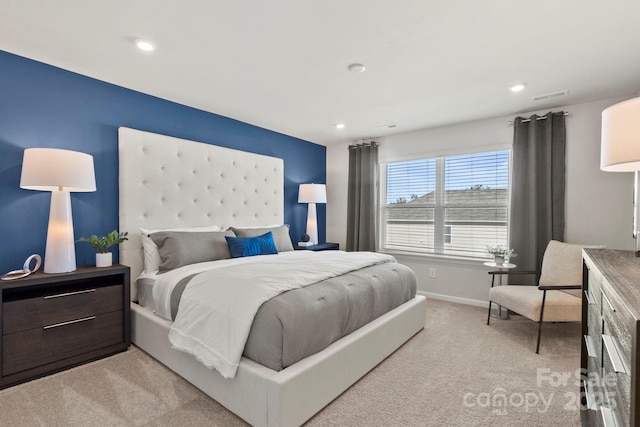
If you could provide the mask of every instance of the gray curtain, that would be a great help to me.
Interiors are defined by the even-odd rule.
[[[349,145],[348,203],[347,218],[347,251],[375,251],[377,239],[377,211],[378,163],[378,143],[373,141],[369,143]]]
[[[518,265],[518,270],[540,271],[544,251],[550,239],[564,241],[565,221],[565,155],[566,137],[564,112],[549,113],[544,116],[534,115],[527,119],[519,117],[514,120],[514,129],[510,226],[510,245],[519,255],[512,261]],[[532,278],[530,284],[535,284]]]

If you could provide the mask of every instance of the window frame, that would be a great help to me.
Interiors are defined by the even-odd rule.
[[[507,216],[507,231],[506,245],[510,245],[511,226],[509,221],[511,208],[512,174],[513,157],[512,146],[492,145],[471,150],[457,150],[450,152],[427,153],[394,159],[386,159],[378,163],[379,177],[378,208],[378,246],[381,252],[398,255],[420,258],[435,258],[453,261],[469,262],[486,261],[492,258],[488,255],[481,257],[454,255],[437,252],[437,248],[442,249],[445,242],[445,212],[448,207],[456,207],[456,205],[447,205],[444,201],[445,195],[444,166],[445,158],[450,157],[506,151],[508,155],[508,161]],[[436,189],[441,191],[435,191],[436,202],[432,205],[423,204],[421,207],[434,208],[434,229],[439,223],[442,227],[443,233],[435,233],[433,252],[387,248],[386,243],[387,206],[387,164],[392,163],[419,160],[434,159],[442,164],[436,168]],[[467,208],[471,205],[462,205]],[[480,205],[476,207],[487,207]],[[436,213],[440,210],[441,214]]]

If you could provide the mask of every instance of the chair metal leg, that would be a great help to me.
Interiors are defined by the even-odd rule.
[[[539,354],[539,352],[541,333],[542,321],[539,321],[538,324],[538,330],[537,341],[536,350],[536,354]]]
[[[490,318],[491,314],[491,306],[492,302],[493,301],[489,300],[489,307],[487,319],[487,325],[489,325]],[[491,288],[495,287],[494,286],[495,280],[495,274],[492,275]]]
[[[540,341],[541,337],[541,331],[543,319],[544,310],[544,306],[546,297],[546,290],[543,290],[543,295],[541,307],[540,316],[538,323],[538,333],[537,337],[536,354],[539,354]]]

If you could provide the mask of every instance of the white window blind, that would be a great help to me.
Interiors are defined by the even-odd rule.
[[[386,167],[386,193],[382,228],[383,244],[384,249],[439,254],[460,257],[488,257],[485,246],[508,245],[509,179],[509,150],[388,163]]]

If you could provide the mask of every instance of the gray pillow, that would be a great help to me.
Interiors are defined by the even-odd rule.
[[[289,233],[289,229],[288,225],[281,225],[283,226],[272,227],[250,228],[240,228],[230,227],[229,229],[233,231],[237,237],[255,237],[263,235],[270,231],[272,232],[273,238],[278,252],[294,251]]]
[[[200,232],[196,233],[190,232],[165,231],[153,233],[149,235],[157,246],[161,261],[159,268],[160,272],[163,272],[191,264],[202,262],[231,258],[225,236],[235,236],[231,230],[216,232]]]

